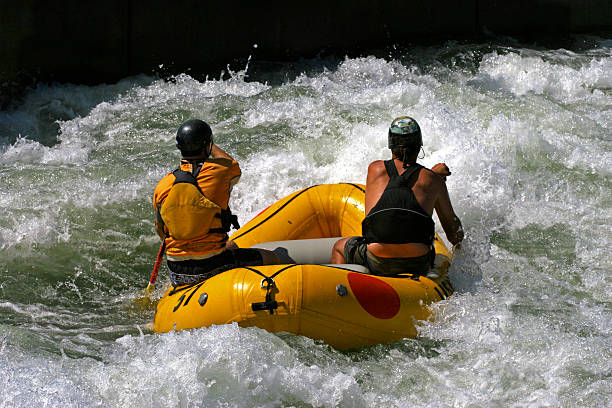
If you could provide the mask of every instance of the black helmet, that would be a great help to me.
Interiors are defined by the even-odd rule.
[[[197,156],[201,154],[212,140],[212,131],[209,125],[204,121],[197,119],[193,119],[185,122],[178,129],[176,136],[176,145],[184,157]]]
[[[421,131],[419,125],[413,118],[406,116],[395,118],[389,127],[388,140],[388,145],[390,149],[403,147],[416,148],[423,146]]]

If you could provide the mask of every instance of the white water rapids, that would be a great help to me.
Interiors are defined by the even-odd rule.
[[[69,85],[39,86],[14,108],[0,115],[0,407],[42,406],[83,407],[492,407],[609,407],[612,402],[611,224],[612,220],[612,41],[588,38],[589,46],[553,50],[530,47],[448,43],[440,47],[415,49],[388,58],[372,57],[306,61],[259,77],[243,71],[200,82],[184,74],[167,81],[145,76],[127,78],[117,84],[91,87]],[[232,193],[231,206],[243,223],[279,198],[313,184],[343,182],[364,183],[368,162],[389,156],[385,133],[393,117],[414,116],[422,127],[425,146],[424,166],[446,161],[453,173],[447,182],[453,204],[466,229],[466,241],[450,270],[456,294],[437,305],[437,320],[420,324],[420,338],[344,353],[306,338],[229,325],[162,335],[151,333],[152,310],[135,311],[129,306],[146,285],[159,242],[153,230],[152,192],[158,180],[178,163],[173,134],[184,120],[201,117],[212,125],[216,142],[241,162],[243,177]],[[164,266],[155,294],[159,297],[168,282]]]

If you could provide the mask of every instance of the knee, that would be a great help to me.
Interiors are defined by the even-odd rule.
[[[340,264],[345,263],[344,250],[344,248],[348,239],[349,238],[343,238],[337,241],[336,241],[333,247],[332,252],[331,263],[338,264]]]
[[[263,249],[258,249],[261,255],[262,259],[262,264],[265,265],[276,265],[280,263],[280,260],[276,254],[272,251],[267,250]]]
[[[343,238],[337,241],[336,241],[333,247],[333,250],[342,254],[344,254],[344,249],[345,245],[348,240],[348,238]]]
[[[231,240],[227,240],[225,246],[226,249],[238,249],[239,247]]]

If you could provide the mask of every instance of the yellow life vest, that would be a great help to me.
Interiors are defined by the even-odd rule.
[[[231,214],[230,209],[224,210],[205,196],[197,183],[197,175],[202,167],[198,166],[194,171],[195,175],[179,168],[174,171],[175,180],[167,196],[161,205],[158,214],[168,230],[170,237],[180,241],[191,241],[211,233],[227,233],[233,224],[237,229],[237,217]]]

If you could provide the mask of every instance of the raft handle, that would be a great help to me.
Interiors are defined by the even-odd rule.
[[[270,277],[265,277],[261,282],[261,289],[265,289],[268,290],[276,287],[275,281]]]
[[[278,302],[273,299],[274,289],[276,289],[276,283],[272,277],[265,277],[261,282],[261,288],[266,290],[265,302],[256,302],[251,305],[253,311],[257,311],[268,310],[270,314],[274,314],[274,310],[278,308]]]
[[[277,309],[278,307],[278,302],[276,301],[266,301],[264,302],[260,302],[252,303],[251,307],[253,311],[256,311],[269,310],[272,315],[273,310]]]

